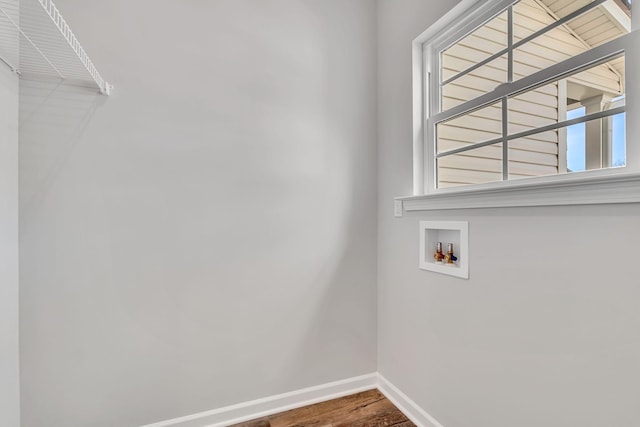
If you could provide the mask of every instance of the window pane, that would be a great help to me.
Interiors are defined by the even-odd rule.
[[[501,103],[496,103],[450,120],[436,125],[436,143],[437,153],[440,153],[477,143],[488,141],[502,137],[502,120]]]
[[[460,71],[460,64],[456,63],[456,59],[463,59],[474,63],[479,63],[506,48],[507,46],[507,26],[506,12],[494,18],[443,51],[441,55],[441,70],[455,70]],[[442,72],[443,77],[441,82],[450,77],[444,77],[446,72]]]
[[[508,133],[513,134],[552,124],[557,123],[559,118],[559,97],[558,82],[554,82],[549,84],[510,98],[508,102],[509,111],[508,116],[509,122]],[[558,142],[555,138],[551,141]],[[567,103],[563,99],[562,103]]]
[[[560,80],[512,97],[508,101],[508,134],[512,135],[537,129],[563,121],[616,108],[624,105],[624,54],[604,64],[595,66]],[[544,175],[610,167],[615,164],[625,165],[625,151],[624,125],[620,117],[586,125],[582,123],[563,128],[528,135],[526,139],[510,141],[509,148],[525,150],[526,153],[514,152],[514,156],[522,156],[526,154],[526,170],[522,170],[523,164],[514,164],[518,169],[510,170],[510,176],[517,178],[528,176]],[[549,154],[554,154],[557,158],[552,163]],[[517,158],[508,157],[510,161]]]
[[[586,169],[585,154],[585,131],[586,123],[580,123],[567,127],[566,132],[567,172],[577,171],[583,171]],[[579,107],[567,112],[567,119],[572,119],[585,116],[585,107]]]
[[[619,37],[622,35],[630,32],[631,22],[631,3],[626,3],[622,1],[608,1],[568,22],[567,26],[571,29],[578,39],[582,40],[590,47],[594,47]]]
[[[560,173],[599,169],[622,166],[626,163],[624,148],[624,112],[613,116],[593,120],[559,129],[557,133],[566,135],[566,163],[560,163],[560,147],[555,155],[550,146],[541,146],[535,134],[530,136],[509,141],[509,180],[535,176],[555,175]],[[585,106],[568,111],[567,118],[583,117],[586,110]]]
[[[442,87],[442,112],[484,94],[494,90],[497,86],[507,81],[507,56],[502,56],[466,74],[460,75],[459,77]],[[447,62],[456,70],[448,69],[443,69],[443,76],[453,76],[458,69],[466,68],[474,64],[470,61],[453,57]]]
[[[509,180],[529,177],[553,175],[558,174],[558,145],[545,143],[533,137],[516,139],[509,142],[509,159],[508,163],[509,171]]]
[[[521,78],[577,55],[597,46],[626,34],[630,31],[630,10],[622,2],[610,1],[602,4],[514,49],[514,80]],[[587,0],[569,1],[548,1],[522,0],[514,6],[514,44],[550,24],[592,2]],[[606,74],[607,65],[601,65],[599,73]]]
[[[482,147],[437,159],[438,173],[438,180],[437,184],[438,188],[445,188],[502,181],[502,143]]]
[[[557,20],[563,18],[568,15],[593,2],[593,0],[544,0],[539,2],[534,0],[521,0],[513,6],[514,26],[514,43],[543,29]],[[560,36],[559,42],[569,43],[573,42],[566,37]]]
[[[506,12],[504,12],[486,23],[448,48],[441,52],[441,105],[443,111],[453,107],[495,89],[498,85],[507,81],[507,56],[499,57],[471,71],[470,68],[479,64],[507,48],[507,23]]]
[[[567,172],[577,172],[587,170],[626,166],[625,127],[625,114],[621,113],[613,116],[570,126],[567,130]],[[573,111],[571,116],[584,116],[585,106]]]
[[[611,128],[612,134],[611,138],[612,142],[612,154],[610,167],[621,167],[626,166],[626,118],[625,114],[619,114],[611,117]]]

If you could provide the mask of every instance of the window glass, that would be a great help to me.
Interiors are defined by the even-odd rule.
[[[455,70],[459,72],[469,67],[461,67],[455,60],[460,59],[470,61],[474,64],[482,62],[506,48],[508,43],[507,36],[507,13],[504,12],[483,25],[446,49],[441,52],[441,69],[444,70]],[[443,70],[442,76],[443,76],[442,82],[446,81],[445,74]]]
[[[559,122],[559,104],[566,101],[560,99],[557,81],[512,97],[510,97],[508,104],[509,134],[517,133]],[[558,142],[555,138],[552,142]]]
[[[502,143],[476,148],[459,154],[455,154],[437,159],[438,167],[438,188],[443,188],[458,187],[473,184],[481,184],[502,181],[503,177],[502,172]]]
[[[627,165],[625,134],[625,57],[619,42],[600,50],[591,50],[596,46],[626,35],[630,26],[630,6],[619,0],[581,0],[577,1],[539,0],[520,0],[438,53],[440,77],[437,89],[440,105],[430,121],[435,128],[434,148],[436,165],[436,188],[442,188],[621,166]],[[578,54],[581,62],[575,62]]]
[[[624,157],[612,158],[613,139],[616,132],[609,130],[615,120],[624,120],[624,112],[610,117],[601,118],[561,128],[558,130],[565,130],[567,137],[567,164],[565,170],[561,170],[553,161],[554,156],[545,155],[541,153],[530,151],[531,147],[530,142],[525,139],[513,139],[509,141],[509,180],[535,176],[547,176],[565,172],[569,173],[610,167],[617,162],[621,163],[625,162]],[[584,117],[585,108],[581,107],[569,112],[567,118],[575,118]],[[608,141],[595,141],[591,140],[590,132],[594,133],[609,134]],[[523,152],[517,154],[521,147],[527,151],[526,155],[522,156]],[[616,138],[624,138],[623,133]],[[616,153],[619,157],[621,153]]]
[[[585,123],[579,123],[567,127],[566,133],[567,147],[567,168],[568,172],[584,171],[586,167],[585,158]],[[567,112],[567,119],[572,119],[582,117],[585,115],[585,107],[579,107]]]
[[[597,2],[581,0],[577,1],[548,1],[522,0],[513,6],[514,12],[514,80],[521,78],[582,53],[630,32],[630,16],[612,1],[598,5]],[[565,17],[578,12],[584,6],[594,6],[594,7],[561,25],[549,29],[542,34],[520,45],[517,43],[525,38]],[[594,70],[595,74],[620,73],[620,70],[602,65],[600,70]],[[617,16],[612,14],[611,10],[618,10]]]
[[[507,81],[507,57],[499,54],[508,47],[507,14],[504,12],[483,25],[448,48],[442,51],[440,60],[441,64],[440,69],[442,90],[441,95],[442,109],[448,109],[492,90],[498,85]]]
[[[502,56],[466,74],[461,75],[456,79],[442,86],[442,110],[447,110],[493,90],[501,84],[507,81],[507,56]],[[453,59],[448,63],[463,65],[464,62]],[[447,69],[444,69],[444,76],[454,74]],[[464,65],[468,65],[468,61]]]
[[[619,114],[611,117],[612,124],[611,128],[612,132],[612,136],[611,138],[613,143],[612,150],[612,155],[610,167],[623,167],[627,165],[626,152],[626,146],[625,142],[626,138],[626,114]]]
[[[597,64],[569,75],[560,79],[508,97],[506,116],[508,123],[506,130],[502,126],[503,114],[502,101],[476,109],[436,125],[438,168],[438,188],[493,182],[504,179],[515,179],[613,167],[626,164],[625,154],[624,113],[613,114],[624,106],[624,82],[617,81],[613,84],[603,84],[601,79],[594,79],[594,70],[600,69],[602,64]],[[502,161],[503,154],[500,148],[503,138],[507,140],[508,153],[507,162]],[[562,126],[564,121],[586,117],[584,122]],[[624,55],[613,59],[624,65]],[[599,117],[586,121],[594,115]]]
[[[437,152],[438,154],[463,147],[492,140],[502,136],[502,111],[500,103],[496,103],[489,106],[481,108],[445,122],[438,123],[436,128],[437,140]]]

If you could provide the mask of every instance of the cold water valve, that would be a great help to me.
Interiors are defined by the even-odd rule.
[[[453,247],[453,243],[448,243],[448,247],[446,256],[445,257],[445,262],[448,264],[454,264],[458,259],[454,254]]]

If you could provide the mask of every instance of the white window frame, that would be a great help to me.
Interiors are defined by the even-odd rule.
[[[572,71],[607,57],[616,52],[625,52],[626,76],[636,76],[640,70],[640,33],[637,29],[639,13],[632,14],[632,31],[628,34],[527,77],[500,86],[492,92],[444,112],[440,112],[439,78],[429,62],[433,52],[439,52],[512,4],[514,0],[463,0],[452,10],[413,41],[413,100],[414,144],[413,157],[414,187],[413,196],[398,197],[406,210],[420,210],[462,208],[521,206],[567,205],[640,202],[640,149],[635,142],[640,140],[640,108],[636,105],[640,99],[640,83],[631,77],[626,80],[626,137],[627,167],[596,170],[468,186],[437,189],[435,183],[435,124],[445,118],[453,117],[466,111],[472,106],[486,105],[497,102],[509,94],[524,90],[543,81],[552,81]]]

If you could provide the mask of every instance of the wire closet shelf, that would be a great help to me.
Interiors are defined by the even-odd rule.
[[[53,78],[72,84],[97,88],[103,95],[109,95],[113,87],[101,75],[91,60],[66,21],[62,16],[52,0],[0,0],[0,61],[6,64],[16,73],[25,78]]]

